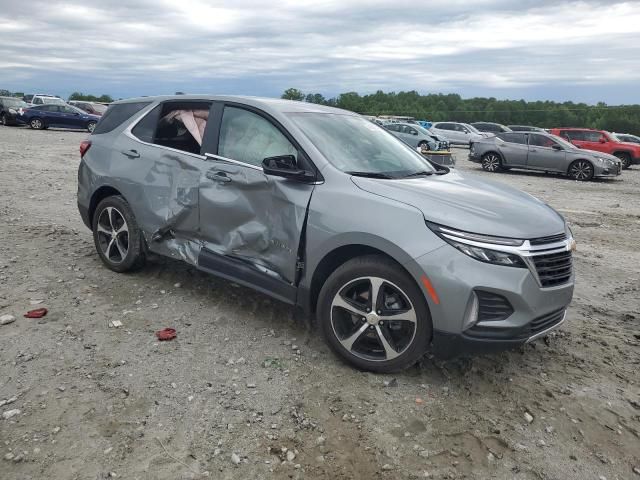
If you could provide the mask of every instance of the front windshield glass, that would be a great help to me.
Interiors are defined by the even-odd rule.
[[[609,132],[605,132],[607,133],[605,134],[609,136],[611,140],[619,142],[623,141],[613,133]]]
[[[473,126],[469,124],[462,124],[467,128],[473,133],[480,134],[480,131],[476,128]]]
[[[423,157],[386,130],[358,116],[326,113],[289,113],[290,117],[320,152],[337,168],[344,172],[355,172],[385,175],[394,179],[420,172],[435,172],[435,170]]]
[[[65,102],[61,99],[57,97],[41,97],[42,100],[44,104],[65,104]]]

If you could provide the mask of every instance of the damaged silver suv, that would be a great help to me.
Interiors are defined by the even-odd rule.
[[[358,368],[388,373],[412,365],[429,349],[443,356],[514,347],[543,336],[562,323],[575,286],[571,255],[575,241],[560,214],[532,196],[503,185],[473,178],[427,162],[423,157],[382,128],[351,112],[300,102],[246,97],[178,96],[125,100],[111,105],[87,141],[82,143],[78,182],[78,206],[85,224],[92,229],[97,252],[107,267],[120,273],[141,267],[150,252],[180,259],[203,270],[258,290],[313,314],[334,351]]]

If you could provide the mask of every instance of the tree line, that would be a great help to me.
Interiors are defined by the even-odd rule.
[[[432,94],[422,95],[415,91],[385,93],[380,90],[372,94],[361,95],[356,92],[347,92],[332,98],[326,98],[320,93],[305,93],[295,88],[289,88],[282,93],[282,98],[332,106],[367,115],[402,115],[430,121],[450,121],[467,122],[484,121],[511,124],[531,125],[545,128],[560,127],[584,127],[640,135],[640,105],[630,105],[610,106],[601,102],[595,105],[589,105],[585,103],[542,101],[508,100],[479,97],[463,99],[459,94]]]

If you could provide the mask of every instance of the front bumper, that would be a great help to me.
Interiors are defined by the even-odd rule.
[[[621,175],[622,169],[621,163],[618,163],[611,167],[607,166],[607,167],[597,164],[595,165],[594,172],[594,177],[613,177]]]
[[[26,124],[22,117],[18,114],[13,114],[7,111],[5,111],[5,117],[8,125],[22,125]]]
[[[431,313],[433,328],[432,350],[438,356],[447,358],[458,355],[509,349],[536,339],[562,324],[566,310],[572,299],[574,287],[574,272],[565,284],[546,288],[542,287],[529,269],[502,266],[481,262],[465,255],[450,245],[446,244],[436,250],[416,259],[418,270],[417,275],[426,275],[437,296],[424,292]],[[503,298],[512,310],[503,318],[496,320],[480,320],[477,298],[479,292]]]

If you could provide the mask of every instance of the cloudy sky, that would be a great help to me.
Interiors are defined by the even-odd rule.
[[[74,90],[118,97],[172,93],[176,91],[277,96],[288,86],[329,96],[348,91],[367,93],[379,90],[459,93],[465,97],[474,96],[555,100],[604,101],[611,104],[640,103],[640,1],[452,0],[407,1],[357,0],[291,0],[267,2],[252,0],[207,1],[203,0],[55,0],[0,0],[0,87],[14,91],[52,93],[66,96]]]

